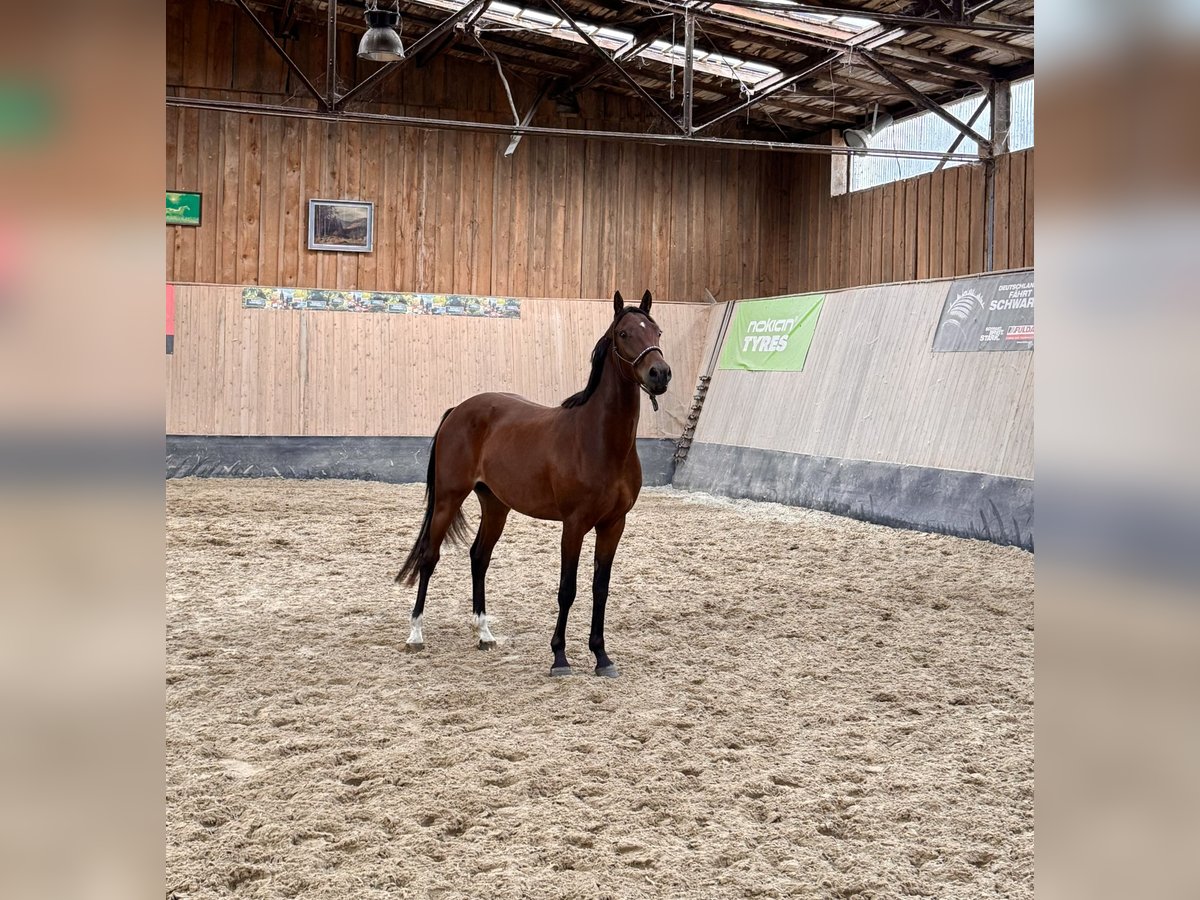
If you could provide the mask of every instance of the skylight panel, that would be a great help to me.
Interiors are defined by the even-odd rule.
[[[865,31],[872,28],[877,27],[878,23],[870,19],[851,16],[840,16],[834,19],[834,23],[839,26],[844,27],[859,32]]]
[[[547,13],[543,11],[539,10],[525,8],[519,10],[519,18],[523,20],[531,20],[545,25],[554,26],[558,24],[561,20],[559,16]]]
[[[516,18],[522,11],[521,7],[501,2],[492,2],[488,9],[488,13],[495,13],[506,16]]]
[[[616,41],[623,44],[627,43],[633,39],[633,34],[614,28],[604,26],[598,29],[597,34],[609,40]]]
[[[496,0],[486,6],[479,21],[506,30],[523,29],[577,43],[579,39],[570,22],[556,14]],[[779,73],[778,68],[750,59],[745,59],[705,50],[697,46],[692,53],[698,71],[711,75],[738,80],[744,84],[753,84],[765,77]],[[620,28],[575,19],[578,29],[610,52],[631,45],[635,39],[633,34]],[[659,38],[637,53],[635,57],[664,64],[684,66],[687,54],[684,45]],[[466,0],[427,0],[429,5],[445,8],[462,8]],[[785,12],[791,0],[779,0],[778,9]],[[834,17],[821,16],[822,20]]]

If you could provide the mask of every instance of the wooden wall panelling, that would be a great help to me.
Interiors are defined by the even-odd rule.
[[[1008,233],[1009,227],[1008,214],[1010,195],[1010,185],[1012,154],[1003,154],[996,160],[995,189],[994,265],[997,270],[1009,268],[1009,250]]]
[[[172,282],[242,283],[524,296],[595,297],[650,287],[660,299],[698,300],[706,287],[724,299],[792,293],[922,277],[943,277],[982,271],[985,204],[981,167],[957,167],[910,180],[834,198],[828,195],[828,162],[771,155],[553,140],[524,140],[511,160],[499,155],[506,136],[435,132],[351,123],[323,123],[173,108],[168,111],[167,186],[204,193],[204,224],[198,229],[170,228],[165,248]],[[1032,259],[1032,151],[1021,151],[997,162],[997,267],[1030,265]],[[330,196],[369,199],[376,203],[376,251],[371,255],[307,251],[307,200]]]
[[[178,315],[176,353],[168,358],[168,434],[429,435],[444,409],[477,392],[509,389],[542,403],[555,404],[584,386],[593,344],[611,320],[611,300],[526,300],[519,320],[460,317],[416,317],[322,311],[244,309],[238,286],[180,285],[176,289]],[[699,369],[706,357],[712,305],[662,303],[653,310],[664,331],[663,346],[676,374],[675,387],[662,398],[658,414],[646,402],[640,434],[676,438],[682,431]]]
[[[1024,262],[1024,233],[1025,227],[1024,214],[1025,178],[1026,171],[1023,160],[1013,157],[1010,173],[1010,196],[1008,213],[1009,259],[1009,266],[1013,267]]]
[[[1030,267],[1034,266],[1034,228],[1035,224],[1034,205],[1034,155],[1032,151],[1025,151],[1024,155],[1025,169],[1023,231],[1023,250],[1022,265]]]
[[[930,277],[931,237],[931,205],[930,201],[932,176],[916,180],[915,244],[915,279],[923,280]]]

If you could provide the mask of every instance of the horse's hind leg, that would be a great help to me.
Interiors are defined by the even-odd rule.
[[[411,616],[411,631],[406,645],[409,650],[424,650],[423,625],[422,619],[430,579],[440,558],[440,547],[466,496],[466,492],[459,494],[444,494],[436,499],[430,522],[428,544],[422,556],[418,572],[419,576],[418,594]]]
[[[486,613],[485,590],[485,580],[495,545],[503,532],[510,509],[505,505],[482,483],[475,487],[481,510],[481,518],[479,530],[470,551],[473,591],[473,605],[472,626],[477,633],[479,649],[486,650],[495,647],[495,639],[490,630],[490,620]]]

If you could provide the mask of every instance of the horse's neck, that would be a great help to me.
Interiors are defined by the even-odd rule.
[[[640,391],[636,383],[621,374],[617,360],[609,358],[606,363],[598,388],[589,407],[594,407],[598,426],[605,451],[622,459],[635,440],[641,408]]]

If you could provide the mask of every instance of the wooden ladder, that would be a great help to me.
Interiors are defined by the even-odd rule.
[[[676,464],[683,462],[687,457],[694,438],[700,416],[712,379],[736,303],[731,301],[726,303],[721,324],[717,334],[715,344],[711,351],[705,373],[700,375],[682,434],[676,443],[676,448],[673,459]]]

